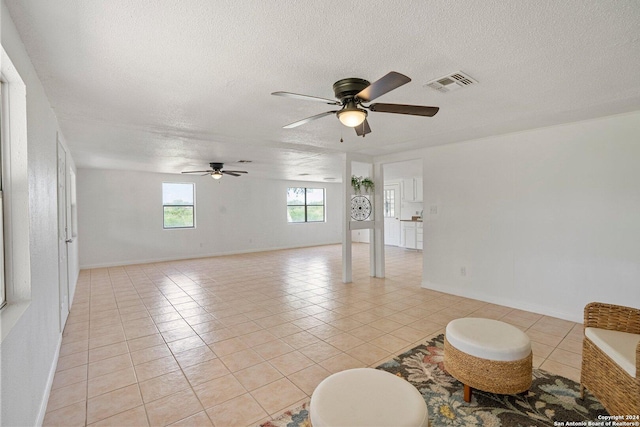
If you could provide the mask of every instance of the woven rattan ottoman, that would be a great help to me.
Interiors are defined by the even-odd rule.
[[[462,318],[451,321],[446,328],[444,347],[444,367],[455,378],[464,384],[464,400],[470,402],[472,388],[498,394],[515,394],[523,392],[530,388],[532,381],[532,354],[530,341],[527,335],[516,327],[497,320],[478,318]]]

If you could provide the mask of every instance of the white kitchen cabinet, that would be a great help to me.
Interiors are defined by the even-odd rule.
[[[403,244],[402,246],[407,248],[416,249],[416,228],[414,222],[404,222],[402,229],[403,232],[402,237]]]
[[[418,202],[422,202],[423,200],[423,181],[422,177],[418,177],[420,178],[414,178],[414,185],[415,201]]]
[[[423,249],[423,223],[415,221],[402,221],[401,246],[410,249]]]
[[[402,200],[409,202],[422,202],[423,187],[422,178],[402,179]]]
[[[413,179],[403,179],[402,182],[402,200],[405,201],[413,201],[415,200],[415,196],[414,181]]]

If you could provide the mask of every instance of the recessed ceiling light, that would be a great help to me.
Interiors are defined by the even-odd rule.
[[[250,160],[240,160],[236,163],[252,163],[252,161]]]
[[[307,176],[310,174],[308,173],[303,173],[299,174],[299,176]]]

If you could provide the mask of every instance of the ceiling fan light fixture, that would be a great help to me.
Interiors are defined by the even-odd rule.
[[[338,113],[338,117],[342,124],[348,127],[355,127],[363,123],[367,116],[366,111],[359,109],[353,110],[343,110]]]
[[[342,124],[348,127],[354,127],[358,126],[363,123],[367,116],[366,110],[357,107],[353,101],[349,101],[343,109],[337,112],[337,116]]]
[[[211,175],[211,176],[214,180],[218,180],[222,178],[223,175],[221,171],[217,170],[215,170]]]

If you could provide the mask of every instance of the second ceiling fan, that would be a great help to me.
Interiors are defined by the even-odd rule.
[[[247,174],[247,171],[231,170],[223,170],[224,164],[216,162],[209,163],[211,169],[204,171],[183,171],[182,174],[191,174],[195,173],[202,174],[202,176],[209,175],[214,179],[217,180],[221,179],[224,174],[238,177],[242,175],[239,174]]]
[[[366,80],[358,78],[345,78],[334,83],[333,88],[336,100],[281,91],[272,93],[272,95],[319,102],[331,105],[341,106],[341,109],[328,111],[285,125],[284,128],[293,128],[329,115],[336,114],[340,121],[346,126],[354,128],[358,136],[364,136],[372,131],[367,121],[368,111],[431,117],[438,113],[439,107],[398,104],[378,103],[363,105],[411,81],[409,77],[393,71],[372,83]]]

